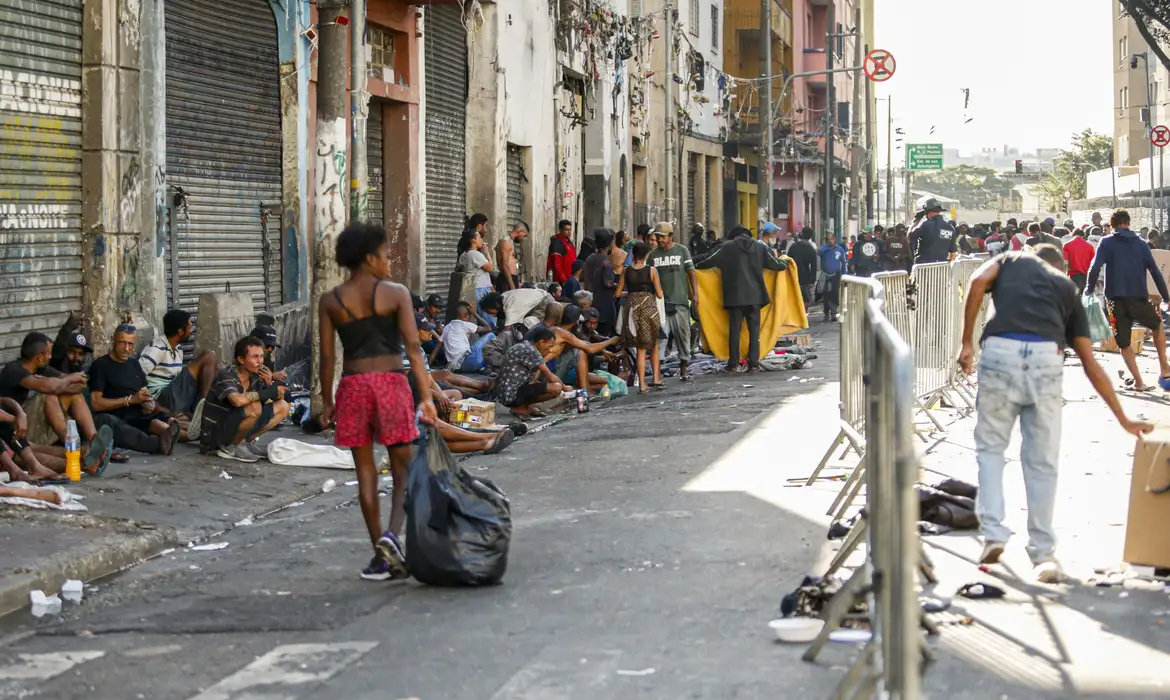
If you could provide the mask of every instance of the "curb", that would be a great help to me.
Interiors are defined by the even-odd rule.
[[[29,607],[29,591],[40,589],[49,595],[58,592],[65,581],[71,579],[89,581],[109,575],[136,564],[176,542],[176,533],[171,529],[143,530],[140,534],[120,534],[98,539],[78,549],[53,555],[37,566],[36,571],[0,577],[0,617]]]

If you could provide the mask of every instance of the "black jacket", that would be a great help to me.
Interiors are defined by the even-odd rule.
[[[809,241],[800,240],[792,243],[789,247],[787,254],[796,263],[799,277],[799,282],[802,286],[815,284],[817,271],[818,258],[816,250]]]
[[[760,308],[772,303],[763,276],[763,269],[786,270],[787,264],[773,256],[767,245],[748,237],[742,236],[723,243],[706,259],[696,265],[697,269],[717,269],[721,271],[724,308],[737,307],[753,307]]]
[[[942,262],[946,261],[951,253],[957,253],[957,233],[952,223],[947,221],[941,215],[930,218],[925,218],[910,232],[910,244],[915,264]]]

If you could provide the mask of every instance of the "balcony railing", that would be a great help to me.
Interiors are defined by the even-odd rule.
[[[724,18],[727,28],[737,32],[746,31],[758,33],[760,24],[760,2],[733,0],[726,6]],[[770,26],[774,37],[790,49],[793,45],[793,22],[791,14],[785,6],[777,1],[773,1],[772,5]]]

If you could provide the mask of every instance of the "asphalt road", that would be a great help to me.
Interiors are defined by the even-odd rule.
[[[0,652],[0,697],[189,699],[412,698],[459,700],[824,697],[840,677],[840,662],[811,666],[796,661],[802,649],[775,645],[765,628],[784,594],[815,564],[825,538],[822,527],[745,492],[687,489],[776,407],[821,391],[824,411],[809,420],[832,419],[836,401],[826,387],[836,374],[836,355],[830,349],[809,369],[786,373],[711,376],[647,396],[624,399],[518,441],[502,455],[473,457],[463,465],[496,481],[512,498],[515,529],[508,575],[502,586],[470,590],[433,589],[410,582],[370,583],[356,577],[369,551],[351,488],[335,491],[214,538],[230,545],[218,552],[175,551],[101,583],[54,621],[8,621]],[[785,441],[800,440],[801,425],[776,428],[776,460],[783,460]]]

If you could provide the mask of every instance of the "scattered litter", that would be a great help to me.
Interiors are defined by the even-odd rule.
[[[63,585],[61,591],[62,598],[71,602],[80,602],[83,597],[83,582],[79,580],[69,579]]]
[[[158,556],[164,556],[172,553],[176,551],[176,548],[167,548],[160,552],[159,552]]]
[[[830,633],[828,641],[842,643],[864,643],[869,642],[872,637],[872,633],[870,630],[858,629],[839,629]]]
[[[241,520],[236,522],[234,526],[249,526],[253,524],[253,519],[250,515]]]
[[[55,594],[51,596],[45,596],[44,592],[40,590],[30,590],[31,614],[35,617],[39,618],[48,615],[56,615],[60,613],[62,605],[61,599]]]
[[[755,385],[749,384],[746,384],[742,385],[742,388],[754,388]]]
[[[344,485],[348,487],[359,485],[357,480],[352,480],[354,481],[346,481]]]
[[[927,597],[923,597],[919,599],[924,613],[940,613],[950,608],[951,604],[951,600]]]
[[[193,571],[197,571],[201,568],[197,565],[189,565],[188,569]]]
[[[740,421],[730,421],[731,426],[732,425],[744,425],[747,423]]]
[[[328,493],[334,489],[335,489],[337,485],[336,481],[332,479],[327,479],[322,485],[321,489],[322,493]]]
[[[958,591],[958,594],[969,599],[996,599],[1006,597],[1006,590],[990,584],[976,583],[963,585]]]
[[[1124,591],[1119,594],[1119,598],[1127,598],[1129,595],[1129,593]]]
[[[617,670],[617,674],[623,676],[640,677],[652,675],[657,671],[654,667],[637,670],[627,670],[621,669]]]
[[[218,551],[227,548],[230,544],[227,542],[219,542],[215,543],[209,543],[197,545],[193,545],[189,547],[190,551],[204,552],[207,551]]]
[[[304,503],[303,501],[298,501],[288,505],[287,508],[297,507],[305,504]]]
[[[291,595],[291,591],[279,591],[275,594],[278,596],[284,596]]]
[[[231,480],[233,477],[224,470],[221,470],[219,477],[221,479],[227,480]]]

